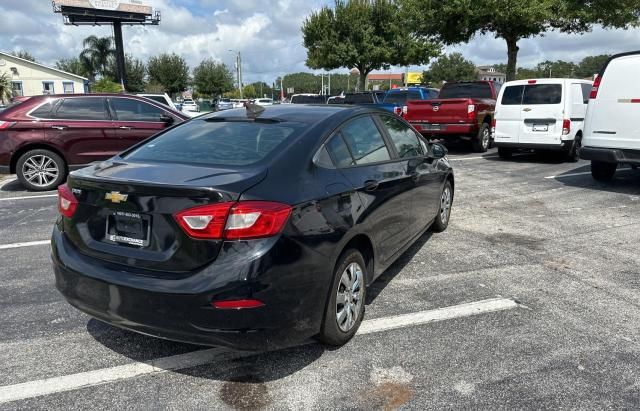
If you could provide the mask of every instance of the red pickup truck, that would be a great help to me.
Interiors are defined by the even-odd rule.
[[[408,101],[405,118],[419,131],[427,138],[451,140],[456,139],[471,140],[474,152],[486,152],[491,142],[491,129],[499,86],[490,81],[474,81],[472,82],[450,82],[443,85],[437,98],[432,100]]]

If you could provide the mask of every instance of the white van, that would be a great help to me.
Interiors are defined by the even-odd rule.
[[[498,147],[499,156],[504,159],[509,158],[516,149],[562,150],[566,152],[570,161],[578,161],[585,115],[592,82],[587,80],[571,79],[531,79],[508,82],[504,84],[498,96],[492,130],[494,145]]]
[[[628,164],[636,169],[640,164],[640,83],[637,78],[640,73],[640,51],[636,51],[613,56],[605,65],[596,79],[591,92],[585,123],[585,130],[580,157],[587,160],[591,160],[591,172],[594,179],[603,181],[612,180],[618,164]]]

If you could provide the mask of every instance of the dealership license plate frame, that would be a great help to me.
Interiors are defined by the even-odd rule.
[[[151,230],[151,216],[134,212],[118,211],[114,211],[108,214],[106,221],[106,228],[105,237],[107,241],[120,244],[124,244],[132,246],[142,247],[146,247],[150,244]]]

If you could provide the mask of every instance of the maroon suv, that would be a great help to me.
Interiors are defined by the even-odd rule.
[[[138,142],[174,124],[187,120],[187,116],[170,108],[143,97],[119,94],[79,94],[75,95],[58,95],[36,96],[0,112],[0,173],[15,173],[22,184],[30,190],[41,191],[53,189],[65,181],[68,171],[83,167],[90,163],[109,158]]]

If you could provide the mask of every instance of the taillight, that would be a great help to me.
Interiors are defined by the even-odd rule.
[[[225,239],[240,239],[261,238],[274,236],[281,231],[291,212],[291,207],[287,205],[273,202],[257,201],[243,201],[235,204],[230,211],[225,228]]]
[[[562,134],[565,135],[569,135],[571,131],[571,121],[568,119],[564,119],[563,122]]]
[[[602,78],[602,76],[598,76],[595,80],[591,89],[589,98],[592,99],[596,99],[601,82]]]
[[[528,84],[536,84],[537,82],[537,80],[528,80]]]
[[[397,106],[395,107],[394,108],[394,114],[399,115],[399,117],[402,113],[402,107]]]
[[[60,214],[70,219],[74,214],[76,210],[78,205],[78,201],[69,188],[67,184],[63,184],[58,187],[58,207]]]
[[[7,129],[11,127],[16,123],[14,122],[0,121],[0,130],[5,129]]]
[[[174,218],[183,230],[191,237],[199,239],[222,239],[223,237],[227,216],[234,202],[225,202],[195,207],[185,210],[175,214]]]
[[[497,122],[495,118],[493,118],[491,122],[491,133],[494,134],[495,134],[495,131]]]
[[[406,116],[408,112],[408,106],[406,105],[405,104],[402,108],[402,115],[400,116],[405,117],[406,117]]]
[[[238,310],[241,309],[253,308],[257,308],[261,307],[265,305],[262,301],[254,299],[242,299],[240,300],[231,300],[217,301],[211,302],[212,306],[218,309],[234,309]]]
[[[467,109],[469,122],[473,122],[473,121],[475,118],[475,110],[476,108],[474,104],[468,104],[468,105]]]
[[[231,240],[244,239],[251,239],[269,237],[277,234],[281,231],[291,212],[291,207],[280,203],[261,201],[242,201],[237,203],[227,202],[195,207],[175,214],[174,218],[180,226],[189,236],[199,239],[227,239]]]

